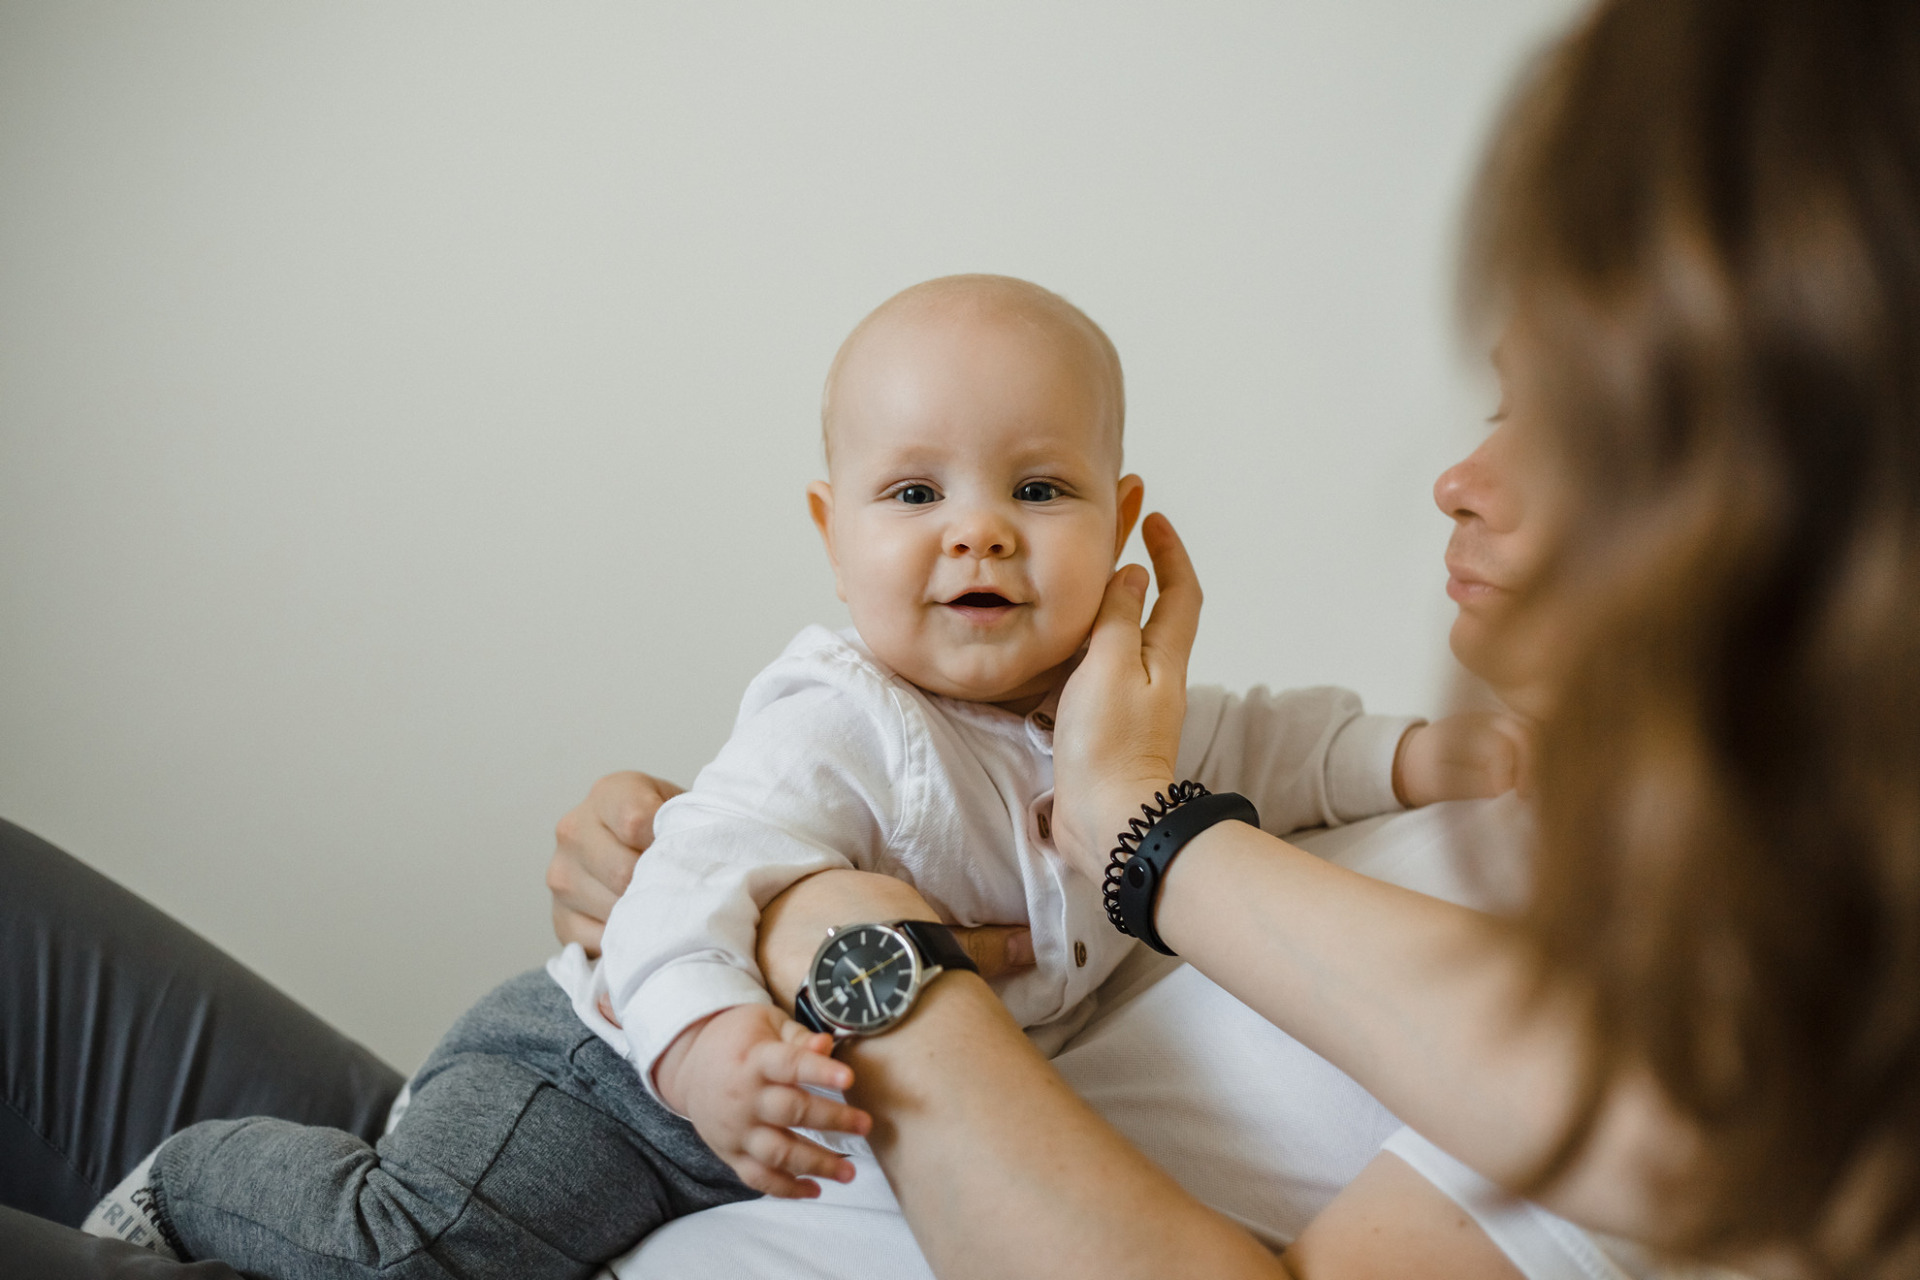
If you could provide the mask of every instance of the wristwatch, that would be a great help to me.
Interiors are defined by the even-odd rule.
[[[795,1018],[809,1029],[841,1038],[878,1035],[899,1024],[909,1013],[927,983],[947,969],[979,970],[947,926],[930,921],[900,921],[829,928],[795,1001]]]

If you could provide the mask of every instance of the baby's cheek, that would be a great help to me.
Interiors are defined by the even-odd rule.
[[[1081,640],[1090,632],[1097,617],[1111,571],[1103,559],[1088,559],[1063,587],[1056,597],[1064,603],[1060,621],[1061,627]]]
[[[850,600],[850,612],[854,625],[864,642],[884,663],[903,672],[912,663],[917,637],[911,618],[903,615],[905,611],[889,607],[889,600],[868,598],[856,604]]]

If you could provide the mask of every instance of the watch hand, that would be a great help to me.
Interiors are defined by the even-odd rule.
[[[868,982],[863,989],[868,1003],[873,1014],[876,1018],[880,1016],[880,1010],[870,982]]]
[[[900,960],[902,956],[896,954],[884,960],[879,964],[847,980],[849,985],[869,980],[872,975]]]

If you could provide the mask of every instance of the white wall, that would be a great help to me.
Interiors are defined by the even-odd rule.
[[[1395,0],[550,4],[22,3],[0,6],[0,810],[147,895],[403,1066],[413,1066],[462,1005],[551,948],[542,878],[554,821],[602,771],[636,765],[688,779],[723,738],[742,685],[804,622],[843,619],[802,507],[802,484],[817,473],[816,392],[831,351],[858,316],[905,283],[963,269],[1028,275],[1080,302],[1117,340],[1131,385],[1130,460],[1189,537],[1210,592],[1195,675],[1232,684],[1344,682],[1382,708],[1431,709],[1447,684],[1432,474],[1472,443],[1490,395],[1457,360],[1447,316],[1453,226],[1481,137],[1523,55],[1568,12],[1568,0]]]

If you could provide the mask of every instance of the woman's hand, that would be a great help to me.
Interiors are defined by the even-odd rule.
[[[1145,627],[1140,624],[1148,578],[1141,566],[1125,565],[1113,575],[1092,633],[1087,654],[1062,691],[1054,738],[1055,796],[1054,825],[1060,850],[1086,875],[1100,882],[1114,837],[1141,805],[1173,782],[1186,703],[1186,666],[1197,628],[1203,593],[1184,547],[1167,518],[1155,512],[1143,522],[1142,532],[1161,591]]]
[[[556,846],[545,877],[553,899],[552,913],[555,933],[563,944],[579,942],[591,957],[599,954],[604,926],[612,908],[629,883],[638,857],[653,841],[653,817],[664,802],[684,790],[676,784],[638,772],[628,771],[611,774],[596,781],[586,799],[560,819],[556,827]]]

